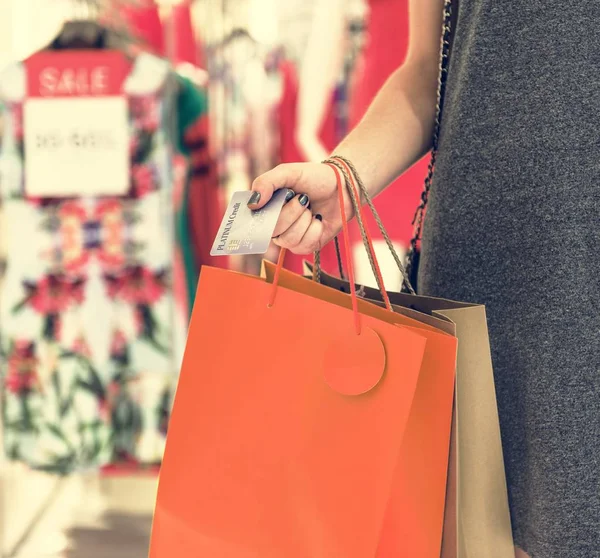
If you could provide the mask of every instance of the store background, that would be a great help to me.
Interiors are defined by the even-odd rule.
[[[248,188],[253,177],[282,161],[298,160],[307,156],[297,144],[295,113],[297,96],[307,94],[299,81],[316,9],[324,5],[323,0],[194,0],[191,7],[191,24],[196,42],[191,58],[189,50],[182,55],[180,37],[189,32],[184,20],[163,28],[166,55],[174,59],[179,72],[189,77],[209,94],[210,148],[217,164],[221,202],[234,191]],[[26,464],[11,462],[0,452],[0,558],[134,558],[146,556],[157,480],[156,468],[117,468],[110,471],[85,470],[62,477],[31,470]],[[0,68],[29,56],[49,43],[67,20],[85,18],[96,12],[73,0],[0,0]],[[338,3],[345,7],[338,15],[344,19],[343,57],[336,66],[338,74],[332,78],[331,104],[321,137],[329,150],[351,127],[351,101],[353,80],[369,39],[367,24],[369,12],[367,0]],[[405,18],[406,0],[372,0],[389,6],[390,18]],[[256,273],[259,265],[258,257],[230,260],[230,268]],[[168,22],[178,0],[162,0],[157,7],[164,22]],[[416,204],[422,171],[418,171],[407,188]],[[146,0],[130,0],[139,8]],[[3,229],[0,239],[5,244],[7,233]],[[6,362],[2,362],[2,378],[6,371]],[[369,282],[369,271],[362,276]]]

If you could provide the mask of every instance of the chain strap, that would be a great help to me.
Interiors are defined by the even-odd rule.
[[[445,0],[444,6],[443,27],[441,40],[439,73],[435,120],[432,144],[431,156],[425,181],[420,203],[415,213],[412,223],[415,227],[414,235],[411,240],[407,258],[406,270],[409,276],[412,276],[418,246],[421,240],[425,209],[427,205],[433,177],[439,144],[442,115],[448,73],[452,26],[453,0]]]

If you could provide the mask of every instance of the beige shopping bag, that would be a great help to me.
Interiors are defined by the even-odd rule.
[[[455,408],[451,446],[443,551],[442,558],[514,558],[513,541],[492,365],[486,317],[485,306],[452,301],[431,297],[388,292],[395,311],[451,334],[455,333],[459,341],[456,380]],[[346,293],[350,289],[346,281],[321,273],[320,283]],[[383,298],[378,290],[361,286],[363,298],[380,303]],[[312,277],[312,267],[306,263],[306,275]]]

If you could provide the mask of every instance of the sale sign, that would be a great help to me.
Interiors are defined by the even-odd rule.
[[[130,65],[121,52],[113,51],[67,51],[63,52],[40,52],[25,61],[27,76],[27,96],[24,105],[25,186],[27,195],[36,197],[111,196],[127,194],[130,183],[130,171],[128,105],[123,87]]]

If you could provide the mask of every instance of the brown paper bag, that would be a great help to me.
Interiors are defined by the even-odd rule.
[[[437,298],[389,292],[390,300],[396,311],[458,337],[459,342],[456,381],[455,409],[450,454],[450,461],[442,558],[514,558],[514,550],[494,381],[486,317],[484,306],[451,301]],[[321,273],[320,283],[349,293],[348,282]],[[361,291],[365,299],[380,303],[382,299],[378,290],[362,286]],[[306,264],[306,276],[312,276],[312,268]]]

